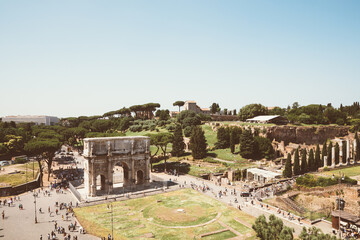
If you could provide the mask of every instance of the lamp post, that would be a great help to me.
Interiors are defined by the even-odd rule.
[[[338,180],[339,180],[339,185],[338,200],[339,216],[339,227],[338,232],[339,230],[339,236],[341,240],[341,234],[342,236],[340,227],[341,225],[341,202],[340,191],[341,187],[340,185],[342,180],[344,180],[344,175],[341,174],[341,171],[339,171],[339,174],[340,176]]]
[[[35,212],[35,225],[37,222],[37,215],[36,202],[36,197],[35,190],[33,195],[34,197]]]
[[[112,230],[111,239],[114,240],[113,227],[113,206],[111,202],[110,201],[111,214],[111,218]],[[108,208],[109,210],[109,206],[108,204]]]
[[[27,167],[28,163],[27,162],[25,163],[26,167],[26,174],[25,172],[26,178],[26,191],[27,193],[27,189],[28,185],[27,187],[28,183],[27,185],[28,181],[27,171]]]

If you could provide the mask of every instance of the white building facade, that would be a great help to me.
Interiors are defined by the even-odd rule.
[[[30,123],[32,122],[38,125],[54,125],[59,122],[59,118],[52,116],[48,116],[40,115],[36,116],[30,115],[19,115],[17,116],[7,116],[2,118],[2,121],[5,122],[10,122],[12,121],[16,123]]]

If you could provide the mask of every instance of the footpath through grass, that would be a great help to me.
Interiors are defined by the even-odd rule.
[[[224,229],[217,221],[202,226],[182,228],[172,228],[172,226],[189,226],[206,223],[215,218],[219,212],[222,213],[219,220],[232,227],[244,235],[249,233],[253,234],[253,230],[233,219],[238,218],[250,224],[254,222],[255,218],[236,209],[228,206],[216,200],[190,189],[183,189],[177,191],[136,199],[119,202],[113,202],[114,234],[115,239],[122,239],[147,238],[147,236],[152,236],[156,239],[193,239],[198,237],[203,234]],[[107,236],[111,231],[111,211],[107,204],[102,204],[93,206],[74,209],[76,216],[83,227],[91,234],[101,237]]]

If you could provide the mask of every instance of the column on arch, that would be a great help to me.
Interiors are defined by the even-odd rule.
[[[113,191],[113,162],[111,156],[109,157],[108,155],[107,160],[107,171],[106,182],[106,186],[105,191],[108,193],[112,193]]]

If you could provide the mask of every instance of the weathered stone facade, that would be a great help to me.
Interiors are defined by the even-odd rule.
[[[304,143],[308,145],[311,144],[321,144],[328,139],[333,139],[336,137],[343,137],[348,135],[349,127],[343,126],[320,126],[316,127],[298,126],[272,126],[267,128],[266,136],[271,140],[275,139],[275,140],[279,142],[283,140],[286,146],[289,142],[302,144]]]
[[[133,137],[115,137],[93,138],[87,138],[83,140],[84,146],[83,156],[85,157],[84,178],[85,191],[88,196],[96,196],[96,179],[99,175],[101,178],[101,190],[108,194],[112,192],[113,188],[113,170],[115,166],[122,166],[124,178],[123,185],[126,188],[132,188],[136,185],[149,185],[150,173],[149,167],[150,163],[150,137],[135,136]]]

